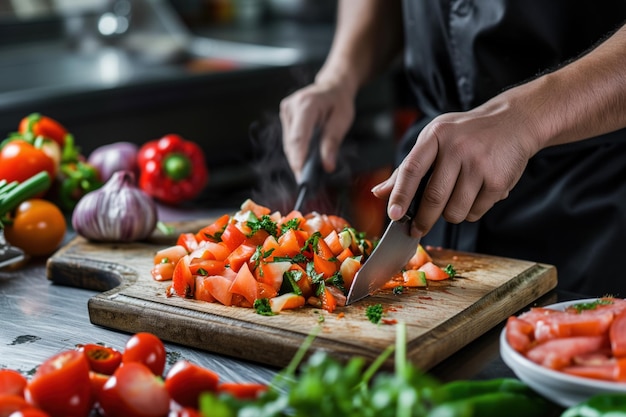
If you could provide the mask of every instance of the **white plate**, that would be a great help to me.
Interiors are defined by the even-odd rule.
[[[503,329],[500,336],[500,353],[503,360],[512,370],[516,376],[534,390],[554,402],[564,407],[570,407],[586,400],[595,394],[616,393],[626,394],[626,383],[620,383],[608,382],[570,375],[544,367],[531,361],[513,349],[508,343]],[[597,299],[582,299],[545,306],[552,309],[563,310],[570,305],[595,301]]]

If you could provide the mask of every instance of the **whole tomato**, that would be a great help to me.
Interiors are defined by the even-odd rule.
[[[0,395],[11,394],[16,395],[23,396],[23,391],[27,384],[27,380],[25,376],[18,372],[14,370],[8,369],[0,369]]]
[[[163,342],[154,334],[146,332],[140,332],[133,335],[126,343],[122,356],[122,362],[124,365],[132,362],[138,362],[146,365],[156,376],[162,376],[165,368],[166,356],[166,351]]]
[[[5,225],[4,232],[6,240],[11,244],[21,249],[27,254],[33,256],[44,256],[49,255],[59,247],[63,240],[66,232],[66,220],[63,213],[56,205],[49,201],[41,199],[30,199],[22,202],[15,210],[10,224]]]
[[[181,360],[175,363],[167,374],[165,380],[165,386],[172,400],[173,400],[183,407],[188,407],[197,409],[199,406],[199,398],[203,392],[216,392],[218,387],[219,377],[216,373],[210,370],[192,363],[185,360]]]
[[[78,347],[78,350],[84,352],[87,358],[92,371],[101,374],[108,375],[112,375],[121,363],[122,359],[122,354],[116,349],[111,347],[90,343]]]
[[[51,357],[41,364],[25,389],[25,399],[31,404],[45,411],[52,417],[85,417],[89,415],[93,404],[89,373],[89,365],[85,354],[76,350],[68,350]]]
[[[138,362],[131,362],[119,367],[103,386],[98,398],[98,408],[100,415],[107,417],[119,416],[130,417],[165,417],[169,412],[170,398],[161,378],[153,373],[146,365]]]
[[[21,139],[15,139],[4,143],[0,151],[0,179],[4,179],[10,182],[15,181],[22,182],[42,171],[47,171],[51,178],[55,178],[56,170],[55,161],[42,149],[38,148],[26,141]]]
[[[65,127],[55,120],[47,116],[42,115],[38,113],[33,113],[21,119],[18,129],[19,133],[24,135],[28,134],[34,137],[41,136],[53,140],[61,147],[63,147],[65,143],[65,139],[68,133]]]

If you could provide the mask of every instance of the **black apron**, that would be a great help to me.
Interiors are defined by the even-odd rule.
[[[398,164],[412,147],[419,132],[431,119],[444,112],[469,110],[481,104],[505,89],[530,79],[577,57],[611,34],[626,21],[626,0],[593,1],[549,0],[404,0],[406,54],[405,59],[408,79],[423,116],[406,134],[398,153]],[[546,148],[531,159],[522,177],[507,199],[498,203],[478,222],[453,225],[441,220],[423,240],[424,244],[548,263],[557,266],[559,288],[592,296],[609,294],[626,297],[626,277],[620,262],[626,251],[626,129],[609,134],[577,143]]]

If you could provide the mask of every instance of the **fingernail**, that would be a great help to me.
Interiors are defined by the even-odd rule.
[[[380,183],[371,188],[371,192],[374,193],[375,193],[382,187],[382,183]]]
[[[400,205],[396,204],[392,204],[389,208],[388,212],[389,216],[392,220],[399,220],[402,216],[402,208]]]

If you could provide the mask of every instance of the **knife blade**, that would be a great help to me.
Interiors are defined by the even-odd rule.
[[[294,210],[300,211],[302,208],[307,196],[317,185],[319,174],[319,169],[321,166],[321,158],[319,145],[321,133],[321,129],[315,127],[309,146],[309,151],[298,182],[298,193],[295,205],[294,206]]]
[[[22,261],[25,257],[24,251],[7,243],[4,237],[3,229],[0,229],[0,269],[15,263]]]
[[[410,229],[413,218],[417,212],[417,208],[422,197],[430,176],[430,170],[422,180],[406,214],[399,221],[391,221],[382,236],[376,247],[356,274],[347,296],[346,305],[348,305],[365,298],[380,288],[405,266],[415,253],[420,242],[420,238],[411,236]]]

